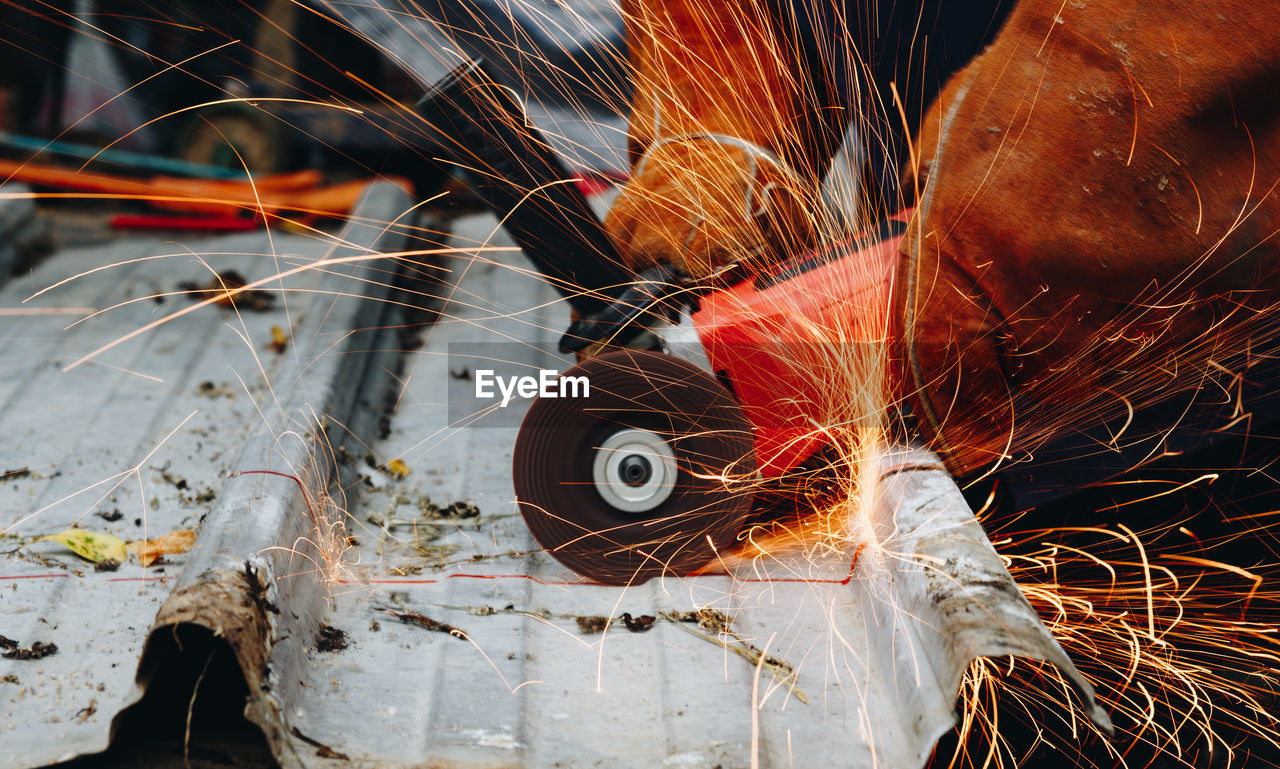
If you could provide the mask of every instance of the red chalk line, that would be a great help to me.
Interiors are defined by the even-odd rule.
[[[569,581],[545,580],[525,574],[476,574],[458,573],[431,579],[373,579],[369,580],[341,579],[335,580],[340,584],[349,585],[372,584],[404,585],[419,584],[438,584],[454,579],[475,579],[490,580],[513,579],[524,580],[547,586],[590,587],[603,586],[599,583],[583,580]],[[761,578],[739,579],[738,582],[775,584],[784,583],[850,585],[864,545],[860,544],[855,552],[847,575],[842,579],[778,578]],[[730,576],[725,574],[700,574],[689,578]]]

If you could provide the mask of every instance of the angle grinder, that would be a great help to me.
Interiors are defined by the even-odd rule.
[[[833,398],[829,379],[816,373],[830,368],[832,355],[871,354],[886,341],[888,289],[909,213],[905,212],[877,229],[717,289],[694,293],[681,283],[662,283],[661,268],[642,276],[616,301],[595,316],[574,323],[560,347],[568,352],[629,339],[660,340],[661,350],[620,349],[583,360],[563,373],[590,382],[588,393],[573,398],[539,398],[532,403],[518,434],[513,460],[515,486],[521,512],[538,542],[555,558],[578,573],[605,584],[637,584],[662,575],[682,576],[698,571],[734,546],[748,519],[756,491],[800,470],[828,444]],[[677,311],[688,311],[688,323],[673,328],[669,321]]]
[[[888,287],[909,211],[883,222],[878,228],[751,275],[737,275],[733,267],[700,284],[686,281],[670,266],[659,265],[638,276],[628,275],[601,226],[559,159],[527,118],[515,96],[487,75],[482,62],[472,61],[458,68],[419,103],[419,112],[485,173],[478,190],[525,253],[574,308],[578,317],[559,343],[562,352],[612,350],[583,359],[562,376],[583,377],[590,385],[574,396],[535,399],[521,424],[513,455],[513,480],[520,510],[534,537],[553,557],[579,574],[605,584],[638,584],[662,575],[683,576],[698,571],[734,546],[750,514],[757,487],[797,469],[827,445],[821,425],[831,396],[813,370],[837,339],[840,345],[882,344],[886,332]]]

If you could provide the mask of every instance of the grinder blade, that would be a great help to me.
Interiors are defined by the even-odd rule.
[[[541,397],[533,403],[522,424],[513,455],[514,483],[521,512],[534,537],[553,557],[577,573],[604,584],[639,584],[659,575],[683,576],[699,569],[734,544],[751,508],[756,471],[752,432],[733,395],[713,377],[683,359],[650,351],[624,350],[585,360],[564,372],[561,378],[584,377],[589,387],[567,397]]]

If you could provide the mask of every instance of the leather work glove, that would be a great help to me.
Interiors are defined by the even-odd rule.
[[[1192,2],[1063,4],[1057,0],[1021,0],[995,42],[952,81],[927,115],[919,145],[927,176],[895,281],[895,304],[904,390],[921,428],[958,474],[1033,456],[1051,438],[1125,415],[1173,397],[1183,401],[1170,422],[1198,403],[1226,403],[1258,355],[1274,354],[1280,282],[1280,122],[1274,95],[1280,91],[1280,6],[1248,0],[1225,0],[1206,8]],[[1096,447],[1104,452],[1131,438],[1121,430]]]
[[[675,264],[691,277],[702,278],[729,264],[761,265],[810,249],[815,243],[819,225],[818,180],[807,172],[801,131],[806,119],[800,66],[780,43],[775,24],[759,0],[713,3],[702,0],[624,0],[623,7],[635,84],[630,129],[633,174],[608,215],[604,226],[634,273],[660,262]]]

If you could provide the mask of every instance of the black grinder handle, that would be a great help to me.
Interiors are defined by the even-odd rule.
[[[482,60],[473,59],[452,70],[415,107],[451,160],[470,171],[477,193],[502,221],[502,226],[539,270],[581,316],[592,316],[609,306],[633,280],[580,189],[550,145],[531,122],[513,92],[489,75]]]
[[[677,270],[669,264],[658,264],[642,272],[613,303],[597,313],[577,319],[561,338],[558,348],[561,352],[570,353],[583,352],[596,343],[605,343],[620,347],[626,346],[645,329],[656,315],[667,315],[683,303],[678,296],[687,291]]]

